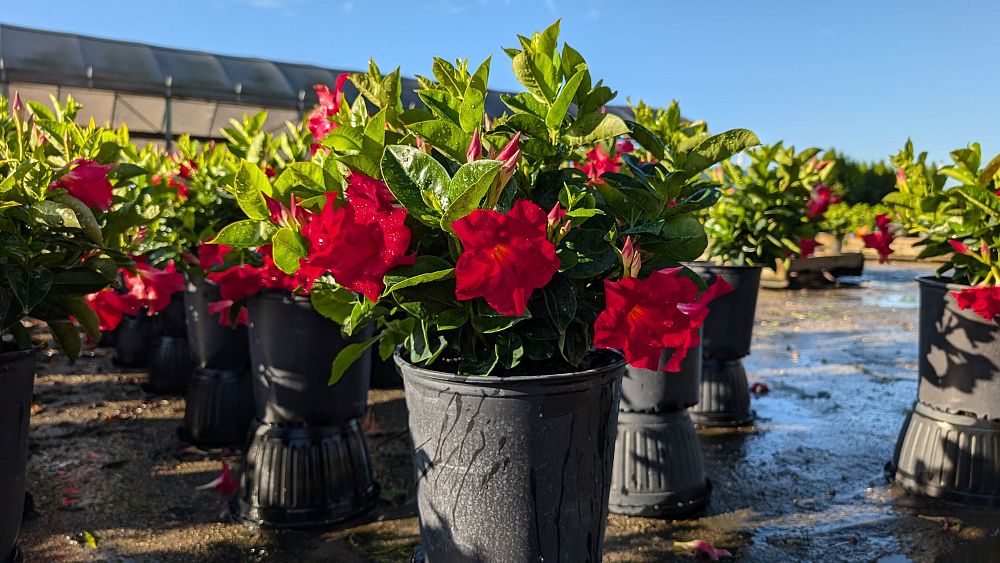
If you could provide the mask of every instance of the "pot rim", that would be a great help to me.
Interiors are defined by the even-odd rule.
[[[423,379],[439,382],[462,384],[469,384],[485,387],[502,387],[510,385],[514,386],[530,384],[544,385],[551,384],[562,384],[606,376],[619,371],[624,374],[626,364],[624,356],[620,351],[607,349],[592,350],[589,354],[596,354],[607,355],[611,359],[610,364],[581,371],[550,374],[515,376],[462,376],[415,365],[402,356],[401,346],[394,353],[393,357],[396,364]]]
[[[944,288],[948,290],[960,290],[969,289],[973,287],[968,285],[952,283],[949,278],[940,277],[933,274],[924,274],[916,276],[914,279],[919,284],[937,288]]]
[[[11,350],[4,352],[0,352],[0,363],[15,362],[22,359],[27,356],[31,356],[41,350],[43,346],[39,345],[36,345],[31,348],[22,350]]]
[[[702,261],[683,262],[684,265],[690,268],[713,268],[737,270],[762,270],[766,266],[760,265],[730,265],[722,264],[718,262],[710,260],[706,260]]]

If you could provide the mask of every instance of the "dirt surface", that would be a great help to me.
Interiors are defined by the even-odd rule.
[[[673,542],[702,538],[729,549],[738,561],[1000,561],[1000,513],[911,498],[885,483],[884,470],[907,409],[915,398],[917,291],[913,276],[929,270],[915,265],[881,267],[870,263],[855,287],[804,291],[762,291],[759,302],[753,354],[744,361],[752,382],[766,382],[771,392],[753,399],[759,422],[752,430],[700,433],[706,468],[715,488],[704,517],[681,522],[611,516],[604,560],[622,562],[687,560],[674,552]],[[37,513],[24,524],[19,542],[28,561],[330,561],[345,563],[408,561],[418,540],[403,391],[372,390],[365,424],[382,494],[377,508],[363,520],[325,531],[275,532],[250,527],[235,519],[232,498],[211,489],[197,489],[219,475],[222,461],[239,470],[240,451],[201,451],[182,442],[175,433],[183,418],[183,397],[151,397],[141,392],[142,372],[123,372],[112,365],[109,350],[97,349],[72,367],[56,354],[42,358],[36,383],[30,439],[29,484]]]

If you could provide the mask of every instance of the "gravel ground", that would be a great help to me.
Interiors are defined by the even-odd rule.
[[[766,382],[771,392],[753,400],[759,417],[754,429],[731,432],[700,432],[706,469],[714,485],[712,501],[701,519],[674,521],[611,516],[604,560],[627,562],[686,560],[674,551],[672,542],[703,538],[731,550],[738,561],[1000,561],[1000,514],[910,498],[885,483],[883,469],[916,391],[916,274],[930,270],[914,265],[880,266],[869,263],[865,275],[848,288],[799,291],[762,291],[759,302],[753,354],[744,361],[752,381]],[[404,400],[402,390],[372,390],[365,425],[381,490],[379,506],[363,520],[325,531],[275,532],[246,526],[234,517],[231,499],[214,491],[197,488],[218,476],[222,461],[239,470],[239,451],[201,451],[182,442],[175,433],[183,418],[183,397],[150,397],[140,390],[143,372],[123,372],[112,365],[109,350],[97,349],[71,367],[57,354],[42,358],[36,383],[30,439],[29,488],[34,495],[35,513],[24,524],[19,543],[29,561],[335,561],[344,563],[407,561],[418,540]],[[957,518],[962,523],[944,528],[935,517]]]

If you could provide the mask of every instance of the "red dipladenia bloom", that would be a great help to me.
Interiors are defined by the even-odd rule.
[[[817,184],[813,190],[808,207],[807,212],[808,217],[812,218],[817,217],[825,213],[831,204],[837,203],[841,201],[840,197],[836,197],[831,189],[823,184]]]
[[[227,463],[224,460],[221,465],[221,470],[220,475],[210,482],[200,486],[196,487],[196,490],[206,490],[213,489],[222,494],[227,495],[239,491],[240,487],[239,480],[233,476]]]
[[[799,242],[800,251],[798,256],[802,258],[807,258],[812,255],[815,251],[819,244],[816,240],[812,239],[800,239]]]
[[[483,297],[494,310],[503,315],[514,316],[523,315],[532,291],[545,286],[560,267],[555,245],[546,238],[547,212],[528,200],[519,199],[508,213],[502,214],[492,210],[478,209],[451,224],[463,247],[463,251],[455,267],[457,299],[464,300]]]
[[[203,272],[207,272],[216,266],[224,264],[224,255],[232,250],[231,246],[220,244],[200,243],[197,248],[198,263]]]
[[[205,277],[218,285],[221,299],[238,302],[259,292],[263,287],[263,283],[261,273],[257,267],[246,264],[231,267],[220,272],[211,272]]]
[[[308,119],[308,127],[316,142],[310,147],[313,154],[321,147],[320,141],[331,131],[338,126],[328,118],[339,112],[344,98],[342,88],[348,78],[348,73],[341,73],[337,78],[335,89],[332,93],[327,86],[318,84],[314,86],[320,104],[312,112]]]
[[[620,160],[617,153],[612,157],[605,151],[601,145],[598,145],[586,153],[587,162],[582,165],[574,162],[574,167],[583,170],[590,179],[591,183],[604,183],[599,177],[607,172],[618,172],[620,168]]]
[[[157,269],[147,264],[136,261],[137,274],[133,274],[127,270],[123,270],[124,282],[129,294],[135,299],[147,306],[149,316],[165,309],[170,304],[173,294],[185,290],[185,284],[182,274],[176,272],[175,266],[172,262],[164,269]]]
[[[306,293],[311,289],[312,282],[304,283],[300,283],[299,278],[295,276],[287,274],[278,268],[273,259],[272,246],[269,244],[258,248],[257,252],[262,255],[263,265],[257,269],[261,279],[261,284],[263,288],[270,289],[280,289],[292,292],[300,288]],[[296,276],[300,273],[296,271]]]
[[[248,322],[248,309],[244,306],[239,306],[235,324],[232,318],[232,307],[237,304],[230,300],[219,300],[208,304],[209,313],[213,315],[218,315],[218,323],[222,326],[229,328],[234,328],[239,325],[246,325]]]
[[[606,306],[594,323],[594,347],[623,350],[628,364],[643,369],[658,370],[663,349],[673,349],[673,353],[662,369],[677,372],[690,347],[699,343],[698,331],[708,313],[707,304],[719,296],[733,290],[721,277],[699,297],[697,285],[690,279],[680,274],[681,268],[656,270],[646,279],[628,277],[617,281],[605,280]]]
[[[50,185],[48,189],[63,188],[72,196],[78,199],[88,206],[106,212],[111,206],[113,197],[111,184],[108,179],[108,173],[115,165],[101,165],[93,160],[77,159],[71,162],[72,169]]]
[[[354,172],[349,178],[345,193],[348,205],[337,207],[335,194],[327,194],[327,202],[320,213],[312,215],[301,229],[301,234],[309,243],[309,257],[303,260],[300,269],[312,268],[316,277],[326,272],[331,273],[338,285],[363,294],[373,301],[378,299],[384,288],[383,278],[388,271],[396,267],[414,264],[415,256],[406,254],[410,241],[410,229],[404,225],[407,215],[406,209],[395,206],[392,195],[383,183]]]
[[[179,164],[179,176],[184,179],[188,179],[192,176],[194,171],[197,170],[197,166],[195,162],[190,159],[188,159]]]
[[[877,232],[865,235],[862,237],[865,247],[874,249],[878,252],[880,263],[888,262],[888,258],[893,252],[890,246],[894,239],[894,237],[890,230],[890,225],[891,221],[886,214],[881,214],[876,217],[876,224]]]
[[[1000,286],[994,286],[990,287],[975,287],[951,293],[956,299],[958,307],[963,310],[971,308],[976,314],[989,321],[993,320],[1000,315]]]
[[[138,314],[140,307],[139,301],[129,294],[118,294],[111,287],[86,296],[87,302],[97,315],[101,331],[111,331],[117,328],[125,314],[134,315]]]
[[[630,153],[634,152],[635,148],[632,142],[628,140],[623,139],[616,142],[616,153]]]

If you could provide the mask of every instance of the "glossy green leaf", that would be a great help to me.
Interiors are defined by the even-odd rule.
[[[594,113],[584,115],[576,120],[566,131],[563,136],[564,141],[571,146],[588,146],[602,140],[629,134],[629,129],[624,120],[614,114],[606,113]]]
[[[413,147],[398,145],[387,147],[381,162],[381,172],[387,186],[395,197],[413,217],[430,226],[437,226],[440,220],[441,208],[433,209],[427,200],[436,201],[439,194],[447,187],[450,182],[447,172],[434,158]]]
[[[264,220],[268,218],[269,214],[266,202],[263,196],[272,194],[271,185],[265,173],[256,165],[243,160],[236,175],[231,188],[239,206],[249,219]]]
[[[273,235],[277,231],[277,227],[267,221],[248,219],[235,222],[223,227],[210,244],[223,244],[235,247],[246,248],[257,247],[270,242]]]
[[[462,165],[450,182],[446,190],[442,195],[442,204],[445,210],[441,223],[442,229],[451,230],[451,224],[477,209],[496,178],[502,165],[499,161],[491,160],[480,160]]]
[[[308,256],[308,249],[305,241],[300,234],[288,227],[282,227],[276,232],[272,238],[272,248],[274,263],[280,270],[287,274],[293,274],[299,269],[299,260]]]

